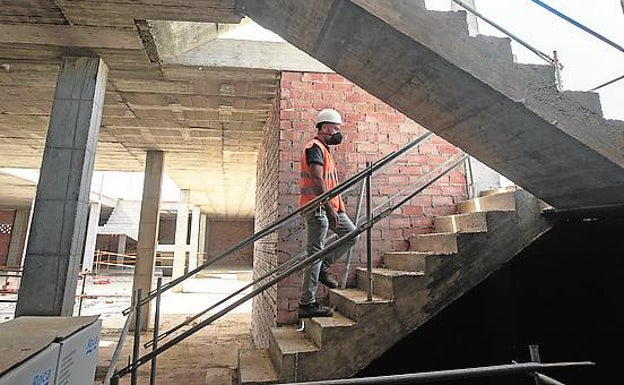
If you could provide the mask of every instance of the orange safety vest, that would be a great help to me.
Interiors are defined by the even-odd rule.
[[[334,161],[332,156],[326,145],[314,137],[302,150],[301,163],[300,196],[299,203],[301,207],[317,197],[314,188],[314,183],[312,177],[310,166],[307,162],[306,157],[306,150],[310,148],[316,144],[321,149],[323,156],[323,178],[325,185],[327,191],[333,188],[339,184],[338,180],[338,176]],[[340,194],[328,201],[336,212],[345,212],[345,206]]]

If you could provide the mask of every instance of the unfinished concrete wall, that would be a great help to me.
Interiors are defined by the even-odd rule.
[[[254,220],[237,221],[208,220],[208,228],[206,254],[209,260],[219,255],[239,243],[239,242],[253,234],[254,230]],[[219,267],[252,267],[253,246],[249,246],[244,248],[216,263],[210,266]]]
[[[316,135],[314,123],[318,111],[324,108],[334,108],[341,112],[345,123],[341,129],[346,138],[342,145],[336,146],[334,154],[338,165],[340,179],[344,180],[365,168],[367,160],[373,162],[405,145],[425,132],[421,126],[337,74],[283,72],[281,80],[281,97],[279,115],[279,144],[276,132],[271,132],[271,138],[265,138],[264,159],[270,167],[258,171],[266,178],[259,178],[259,198],[257,202],[257,213],[273,210],[277,207],[280,218],[293,211],[298,207],[299,187],[300,157],[303,146]],[[385,250],[406,250],[406,239],[410,234],[431,232],[433,225],[433,216],[455,213],[455,202],[465,199],[467,193],[464,168],[460,167],[375,226],[373,230],[373,256],[375,265],[379,265],[381,252]],[[373,178],[373,206],[377,206],[447,160],[460,150],[439,137],[433,137],[378,175]],[[275,314],[275,324],[289,324],[295,322],[300,289],[301,275],[296,273],[278,285],[277,291],[253,303],[267,308],[266,314]],[[264,251],[263,258],[281,264],[305,250],[306,237],[303,225],[299,219],[280,231],[277,240],[272,240],[269,249]],[[364,237],[356,247],[348,277],[349,284],[354,283],[356,266],[365,266]],[[354,219],[359,193],[357,189],[345,195],[348,214]],[[333,265],[332,271],[337,278],[341,278],[346,268],[344,258]],[[263,329],[255,340],[265,342],[268,329]],[[320,287],[318,298],[322,301],[327,295],[326,287]],[[269,181],[273,190],[271,194],[261,193]],[[261,329],[255,327],[254,331],[257,335]],[[275,190],[276,178],[279,184]],[[259,266],[256,259],[254,267]]]

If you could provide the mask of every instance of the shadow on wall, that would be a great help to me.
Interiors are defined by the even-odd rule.
[[[599,383],[609,383],[612,379],[621,377],[620,367],[624,357],[624,314],[621,303],[624,278],[624,245],[622,241],[624,217],[597,220],[562,222],[485,281],[450,306],[359,373],[358,377],[411,373],[426,371],[506,364],[514,360],[521,362],[529,361],[528,345],[538,345],[542,362],[589,361],[597,362],[595,367],[575,368],[552,370],[544,373],[568,385]],[[446,383],[511,385],[518,384],[535,384],[533,378],[515,376]]]

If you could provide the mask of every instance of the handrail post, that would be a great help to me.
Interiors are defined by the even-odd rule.
[[[162,277],[158,277],[157,282],[156,295],[155,314],[154,318],[153,339],[152,351],[156,350],[158,346],[159,325],[160,317],[161,296],[162,296],[161,290],[162,284]],[[155,354],[152,360],[151,364],[150,381],[150,385],[154,385],[156,376],[157,357]]]
[[[563,84],[561,72],[562,67],[559,61],[558,54],[558,53],[555,49],[553,52],[553,61],[554,59],[553,65],[555,72],[555,79],[558,92],[563,90]]]
[[[529,349],[531,361],[537,363],[541,363],[541,361],[539,353],[539,346],[537,345],[529,345]],[[534,375],[535,385],[541,385],[542,383],[539,377],[540,376]]]
[[[88,271],[85,271],[78,274],[81,275],[83,279],[81,286],[81,292],[79,300],[78,316],[82,316],[81,315],[85,293],[85,289],[87,277],[88,275]]]
[[[372,265],[372,226],[368,226],[366,231],[367,239],[366,249],[367,255],[367,276],[368,284],[367,301],[372,301],[373,295],[373,288]],[[367,161],[368,172],[366,178],[366,197],[367,221],[370,222],[372,218],[371,186],[372,174],[372,163]]]
[[[340,285],[340,289],[345,289],[347,284],[348,277],[350,269],[353,253],[355,245],[348,250],[347,257],[345,265],[345,269],[342,281]],[[356,210],[355,217],[355,224],[357,227],[360,223],[360,215],[361,211],[362,203],[364,196],[366,184],[366,180],[361,186],[360,191],[359,198]]]
[[[140,341],[141,319],[141,309],[142,289],[138,288],[136,293],[136,297],[135,304],[136,307],[134,317],[135,317],[135,321],[134,338],[133,342],[131,379],[131,385],[137,385],[138,377],[137,379],[138,371],[138,367],[136,364],[139,358]]]

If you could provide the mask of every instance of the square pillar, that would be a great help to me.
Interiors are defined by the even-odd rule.
[[[85,232],[89,207],[89,195],[104,100],[107,75],[107,67],[101,59],[96,57],[65,57],[62,61],[56,87],[35,201],[32,224],[27,245],[23,277],[20,287],[15,316],[71,316],[73,312],[80,261],[84,250]]]
[[[177,278],[185,274],[187,238],[188,234],[188,220],[189,206],[190,190],[180,190],[180,200],[177,213],[175,234],[174,253],[172,276],[172,280]],[[175,292],[181,292],[183,288],[182,285],[178,285],[171,289]]]
[[[199,237],[198,244],[199,242],[198,251],[198,264],[203,264],[206,260],[206,247],[207,225],[207,215],[202,213],[200,214],[199,233]]]
[[[135,269],[133,280],[132,298],[134,303],[135,294],[137,289],[142,289],[144,297],[154,286],[155,257],[159,224],[160,202],[164,161],[164,154],[160,151],[148,151],[146,161],[143,191],[141,206],[138,237],[137,244]],[[149,322],[150,310],[151,302],[142,308],[141,325],[141,330],[147,330]]]
[[[199,243],[200,221],[200,210],[198,206],[193,206],[191,220],[190,244],[189,251],[189,260],[188,267],[189,271],[197,268],[199,261],[198,251]]]
[[[82,271],[88,270],[89,272],[93,271],[94,256],[97,237],[97,230],[100,217],[101,205],[99,202],[94,202],[90,204],[90,208],[87,228],[84,253],[82,267]]]
[[[24,252],[26,237],[28,230],[30,214],[30,210],[17,210],[11,232],[11,237],[9,247],[7,262],[7,267],[20,267],[22,264],[22,257]]]

